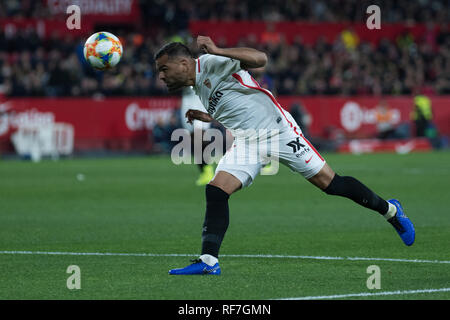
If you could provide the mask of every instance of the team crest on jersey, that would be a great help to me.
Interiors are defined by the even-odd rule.
[[[211,89],[211,83],[209,79],[207,79],[203,82],[204,84],[204,85],[210,89]]]

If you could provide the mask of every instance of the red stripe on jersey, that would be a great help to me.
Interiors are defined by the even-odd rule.
[[[262,92],[269,96],[272,101],[277,107],[291,127],[293,127],[294,131],[297,135],[301,136],[309,146],[319,157],[323,162],[325,160],[324,159],[318,152],[314,147],[303,135],[298,133],[295,126],[289,121],[285,115],[281,106],[269,91],[261,87],[260,86],[256,80],[252,77],[251,78],[254,83],[255,83],[256,87],[251,86],[244,84],[242,78],[237,74],[235,73],[231,75],[240,82],[243,86],[261,91]]]
[[[197,59],[198,63],[198,71],[200,74],[200,59],[199,58]]]
[[[324,160],[324,159],[318,152],[314,147],[303,135],[302,133],[301,136],[303,139],[309,146],[319,157],[323,162]]]
[[[263,88],[251,77],[252,81],[256,84],[256,87],[245,84],[242,79],[238,74],[235,73],[231,75],[236,79],[244,86],[253,89],[255,89],[264,93],[268,96],[279,110],[286,120],[290,126],[291,127],[293,128],[295,133],[299,136],[299,134],[296,129],[293,125],[287,118],[283,111],[282,107],[281,106],[269,91]]]

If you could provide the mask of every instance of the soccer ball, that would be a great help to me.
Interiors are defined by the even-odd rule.
[[[104,70],[109,69],[113,67],[118,64],[121,58],[123,51],[123,49],[119,39],[114,35],[108,32],[97,32],[89,37],[86,42],[84,46],[84,56],[87,62],[95,69],[100,70]]]

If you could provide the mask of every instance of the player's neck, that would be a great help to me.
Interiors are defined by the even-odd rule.
[[[191,59],[189,66],[189,76],[187,82],[187,86],[195,86],[196,82],[196,73],[195,69],[196,65],[196,61],[195,59]]]

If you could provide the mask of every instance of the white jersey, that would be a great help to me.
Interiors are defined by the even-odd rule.
[[[240,61],[225,57],[206,54],[196,59],[196,81],[194,90],[211,116],[229,129],[235,138],[232,146],[221,159],[216,169],[216,173],[222,171],[228,172],[239,180],[244,188],[249,186],[269,159],[274,159],[287,166],[292,170],[301,174],[308,179],[314,176],[321,170],[325,163],[323,158],[303,135],[298,125],[289,113],[285,111],[268,90],[261,88],[248,72],[240,68]],[[271,142],[266,144],[261,142]]]
[[[252,129],[256,130],[265,129],[277,129],[281,131],[290,128],[298,134],[301,133],[300,129],[288,112],[284,110],[269,91],[259,86],[259,85],[246,70],[241,69],[239,60],[209,54],[205,54],[196,59],[196,81],[194,90],[210,115],[228,129],[235,135],[237,130],[241,129],[243,130]]]

